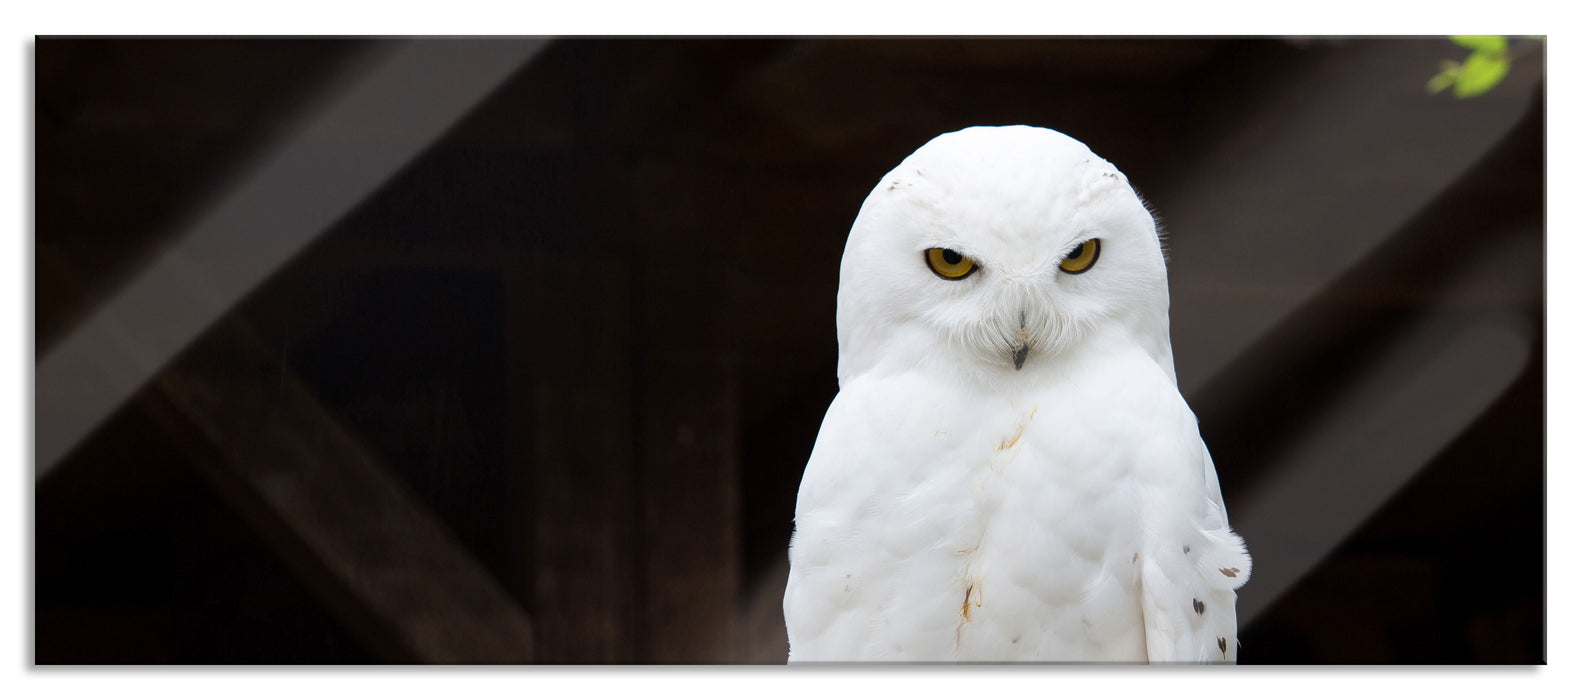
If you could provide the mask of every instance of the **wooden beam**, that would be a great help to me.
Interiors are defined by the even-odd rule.
[[[226,315],[236,304],[448,130],[549,42],[538,39],[487,41],[423,40],[401,43],[355,79],[340,87],[274,151],[248,168],[248,172],[155,259],[72,330],[36,364],[37,475],[39,479],[189,343]],[[382,125],[374,132],[365,127],[373,122]]]
[[[632,344],[627,263],[621,259],[593,259],[568,251],[554,252],[555,264],[510,275],[507,337],[511,351],[523,361],[512,363],[510,394],[531,397],[531,415],[514,417],[510,451],[530,482],[534,607],[538,630],[538,660],[545,663],[631,663],[646,661],[637,647],[635,545],[636,530],[632,418]],[[528,260],[542,259],[550,254],[540,251],[521,256]]]
[[[232,315],[159,376],[143,404],[192,458],[192,463],[375,655],[397,663],[524,663],[532,660],[532,628],[525,613],[408,486],[390,473],[257,338],[248,324]]]
[[[639,487],[645,592],[643,619],[648,654],[658,663],[720,663],[738,661],[741,655],[738,624],[740,588],[736,456],[736,399],[722,306],[723,282],[698,275],[682,281],[649,267],[638,274],[642,303],[639,326],[644,336],[638,401],[640,421]]]
[[[731,190],[722,169],[691,160],[653,159],[638,164],[635,199],[640,225],[633,275],[637,356],[638,484],[643,582],[642,625],[646,652],[659,663],[722,663],[744,659],[739,621],[741,592],[739,517],[737,351],[748,343],[733,323],[729,269],[740,239],[706,233],[721,224],[706,213],[714,210],[709,193]]]

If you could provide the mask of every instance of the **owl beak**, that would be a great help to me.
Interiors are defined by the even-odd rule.
[[[1023,320],[1024,327],[1019,329],[1012,347],[1012,359],[1016,369],[1018,371],[1022,368],[1030,349],[1031,332],[1025,327],[1025,317]]]

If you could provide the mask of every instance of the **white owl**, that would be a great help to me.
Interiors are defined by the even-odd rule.
[[[1081,143],[1054,130],[1021,126],[971,128],[938,136],[903,161],[867,197],[852,228],[842,261],[837,314],[840,391],[827,412],[799,489],[784,606],[792,661],[1080,661],[1233,662],[1237,654],[1235,592],[1250,576],[1250,559],[1241,538],[1230,530],[1214,468],[1193,415],[1177,389],[1169,338],[1166,266],[1154,220],[1121,173]]]

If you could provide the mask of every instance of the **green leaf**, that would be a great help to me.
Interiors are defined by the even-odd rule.
[[[1473,97],[1487,92],[1498,84],[1508,72],[1510,67],[1510,60],[1502,54],[1492,55],[1480,51],[1472,54],[1464,63],[1455,84],[1454,94],[1459,98]]]
[[[1507,47],[1507,42],[1504,36],[1494,35],[1456,35],[1449,38],[1456,44],[1481,53],[1500,53],[1505,51]]]
[[[1450,87],[1455,84],[1460,72],[1460,67],[1458,63],[1454,67],[1446,69],[1429,80],[1426,86],[1429,94],[1437,94]]]

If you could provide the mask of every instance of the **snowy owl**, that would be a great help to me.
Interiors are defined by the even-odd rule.
[[[792,661],[1063,661],[1234,662],[1237,649],[1234,593],[1251,575],[1244,542],[1229,527],[1215,469],[1176,383],[1169,337],[1166,265],[1155,221],[1122,174],[1079,142],[1049,128],[973,127],[933,138],[882,179],[863,203],[850,233],[840,269],[837,314],[839,392],[826,413],[798,492],[784,609]]]

